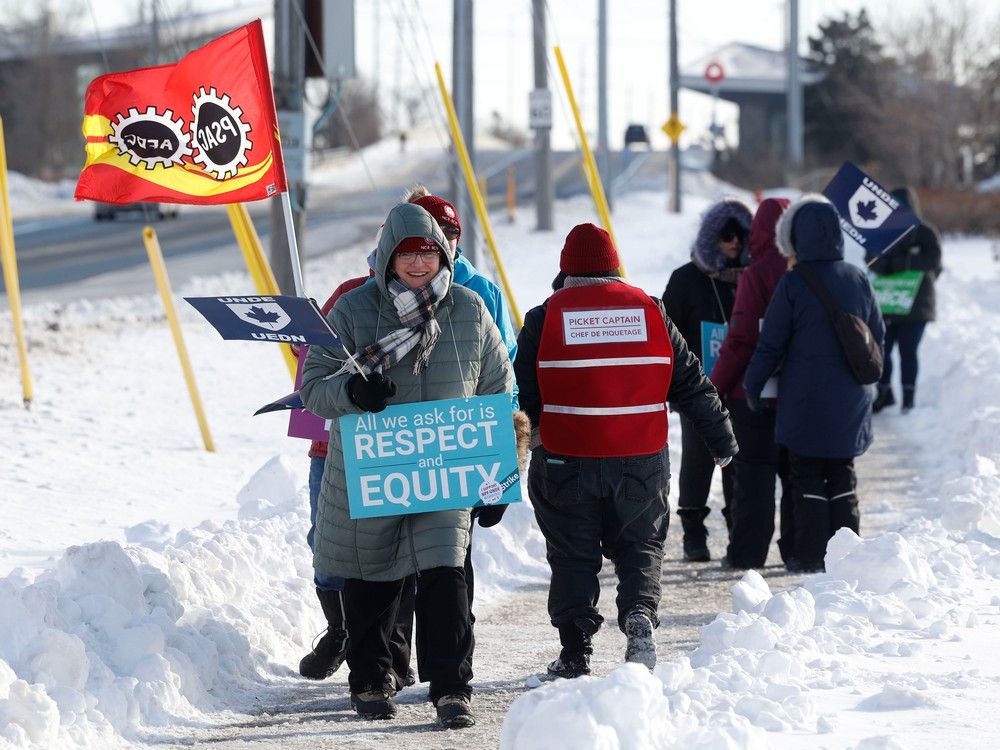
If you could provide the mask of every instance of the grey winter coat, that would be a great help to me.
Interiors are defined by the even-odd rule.
[[[392,581],[434,567],[462,567],[469,542],[470,510],[443,511],[356,520],[350,518],[340,431],[334,421],[319,498],[314,551],[314,568],[324,575],[372,581]],[[300,392],[307,408],[317,415],[335,420],[346,414],[362,413],[350,399],[346,385],[354,370],[333,376],[345,359],[345,349],[354,353],[402,326],[388,292],[386,280],[394,248],[406,237],[431,236],[442,248],[446,265],[454,271],[454,257],[436,222],[421,206],[401,203],[389,212],[376,251],[375,284],[366,284],[341,296],[327,318],[342,341],[342,348],[311,348],[304,367]],[[436,304],[435,316],[442,330],[425,371],[414,375],[415,348],[384,373],[396,383],[399,390],[389,403],[405,403],[511,392],[511,367],[499,333],[480,297],[463,287],[452,285],[446,296]]]

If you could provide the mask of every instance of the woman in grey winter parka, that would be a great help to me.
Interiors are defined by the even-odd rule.
[[[785,562],[790,571],[822,571],[827,542],[837,529],[845,526],[858,533],[860,520],[853,459],[866,451],[872,441],[871,408],[874,388],[857,383],[826,309],[801,274],[793,270],[781,277],[767,309],[757,346],[743,379],[748,406],[755,410],[762,408],[760,397],[764,384],[780,367],[774,440],[788,449],[794,511],[795,559]],[[807,195],[787,209],[778,223],[778,246],[783,254],[812,269],[840,309],[857,316],[866,323],[881,347],[885,327],[865,271],[844,260],[843,238],[836,209],[823,195]]]
[[[423,207],[404,203],[389,211],[376,250],[375,281],[346,293],[337,301],[328,318],[341,341],[341,348],[312,348],[304,366],[301,394],[306,407],[319,416],[335,419],[347,414],[382,411],[388,403],[405,403],[511,392],[511,367],[498,331],[479,296],[452,283],[454,256],[439,226]],[[464,567],[469,538],[470,511],[466,509],[364,519],[350,519],[340,431],[333,428],[319,497],[313,567],[324,575],[346,578],[344,594],[349,637],[347,653],[352,705],[366,718],[389,718],[395,714],[389,638],[405,579],[416,572],[419,576],[416,606],[418,660],[421,680],[430,682],[429,696],[443,725],[457,728],[475,723],[470,709],[472,633]],[[347,351],[355,356],[368,377],[364,379],[347,360]]]

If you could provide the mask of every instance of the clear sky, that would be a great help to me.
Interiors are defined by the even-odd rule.
[[[452,0],[356,0],[356,61],[359,74],[371,80],[376,70],[386,113],[401,113],[391,92],[429,90],[433,107],[438,105],[432,62],[440,60],[450,87]],[[659,128],[668,116],[667,0],[608,0],[609,78],[609,130],[611,147],[619,147],[626,123],[644,123],[657,149],[668,143]],[[475,1],[476,120],[487,123],[494,109],[516,126],[527,126],[527,96],[533,84],[531,1],[493,2]],[[729,42],[739,41],[780,50],[785,40],[785,0],[678,0],[679,54],[681,67]],[[597,0],[549,0],[549,46],[560,43],[588,132],[595,133],[597,124]],[[822,19],[866,6],[876,28],[926,8],[930,0],[898,0],[894,2],[851,0],[800,0],[800,50]],[[689,128],[681,143],[694,143],[705,136],[713,109],[709,96],[681,91],[680,117]],[[566,148],[576,141],[553,57],[550,53],[550,87],[555,92],[553,141]],[[138,6],[151,0],[88,0],[100,24],[110,26],[136,16]],[[251,0],[157,0],[161,14],[175,14],[187,8],[261,7]],[[735,108],[722,102],[718,109],[719,120],[730,125],[730,138]],[[996,0],[969,0],[977,8],[996,11]],[[945,6],[954,0],[937,0]],[[79,4],[87,0],[62,0]]]

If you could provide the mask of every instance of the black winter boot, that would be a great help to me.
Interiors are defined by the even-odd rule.
[[[322,680],[335,673],[346,657],[347,633],[345,625],[344,605],[342,591],[324,591],[317,588],[316,592],[328,624],[327,630],[309,653],[301,659],[299,666],[300,675],[309,679]]]
[[[879,413],[883,408],[896,404],[894,395],[890,385],[879,384],[877,395],[873,402],[872,407],[873,413]]]
[[[707,508],[678,508],[678,514],[681,519],[683,531],[683,546],[684,560],[688,562],[707,562],[712,559],[707,545],[707,531],[705,527],[704,520],[711,511]]]
[[[592,636],[571,623],[559,627],[560,640],[562,647],[559,657],[548,665],[547,671],[550,675],[569,679],[590,674],[590,667],[589,663],[592,652]]]
[[[907,413],[914,407],[915,397],[915,387],[911,386],[904,386],[903,391],[903,400],[901,409],[901,413]]]

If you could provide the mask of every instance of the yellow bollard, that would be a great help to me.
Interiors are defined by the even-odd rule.
[[[241,204],[227,204],[227,211],[234,233],[243,255],[245,263],[259,294],[264,295],[279,294],[278,286],[264,254],[260,241],[246,207]],[[294,381],[297,368],[297,359],[290,346],[285,344],[278,344]]]
[[[523,320],[520,314],[509,283],[502,260],[497,249],[484,200],[479,190],[465,143],[458,122],[453,102],[447,89],[439,63],[435,63],[435,69],[440,91],[446,111],[453,141],[465,178],[468,190],[474,205],[504,291],[507,298],[516,327],[520,329],[523,325]]]
[[[15,338],[21,373],[23,403],[25,407],[29,407],[33,397],[33,385],[27,355],[27,348],[22,319],[20,291],[16,260],[15,245],[9,201],[6,154],[2,117],[0,117],[0,208],[2,212],[0,232],[0,262],[3,268],[3,274],[6,292],[11,309]]]
[[[512,165],[507,168],[506,202],[508,219],[509,223],[514,224],[516,220],[516,168]]]
[[[151,226],[145,226],[143,232],[143,239],[168,321],[181,364],[184,376],[206,450],[211,452],[215,450],[182,335],[162,254],[155,231]]]
[[[557,45],[554,49],[559,69],[562,77],[579,135],[584,162],[585,175],[598,213],[605,228],[611,236],[612,241],[619,252],[619,259],[623,255],[616,239],[611,220],[609,208],[599,176],[598,170],[584,130],[579,110],[562,54],[560,49]],[[624,260],[620,260],[619,270],[623,278],[625,277]]]

